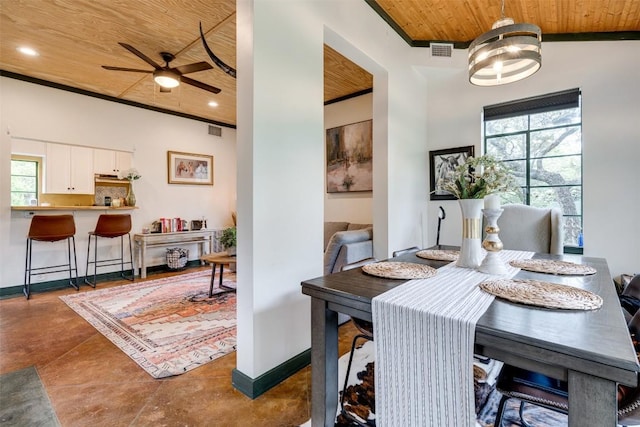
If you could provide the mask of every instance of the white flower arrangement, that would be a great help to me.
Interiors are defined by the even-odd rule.
[[[131,181],[137,180],[137,179],[141,178],[141,176],[137,170],[137,169],[133,168],[122,171],[121,170],[118,174],[118,178],[121,179],[125,179]]]
[[[464,163],[458,166],[452,176],[448,179],[441,180],[439,184],[443,190],[448,192],[453,195],[458,199],[481,199],[490,194],[501,192],[513,192],[517,187],[511,171],[495,158],[489,155],[485,155],[478,157],[468,157]]]

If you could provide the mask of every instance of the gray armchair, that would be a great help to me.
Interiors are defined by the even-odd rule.
[[[498,225],[500,229],[499,237],[505,249],[530,251],[542,253],[563,254],[563,221],[562,212],[556,208],[547,209],[515,204],[503,206],[504,211],[498,220]]]
[[[335,232],[329,240],[324,253],[324,274],[332,274],[340,271],[344,265],[351,264],[373,256],[373,232],[372,228],[359,229],[342,231]]]

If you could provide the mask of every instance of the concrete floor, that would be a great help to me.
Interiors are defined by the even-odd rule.
[[[0,301],[0,374],[35,366],[58,418],[62,426],[225,426],[298,426],[310,419],[310,367],[305,368],[253,401],[231,386],[231,372],[236,366],[235,352],[179,376],[158,380],[151,377],[126,355],[57,297],[77,291],[69,289],[32,294],[30,301],[20,297]],[[348,352],[351,340],[356,331],[350,322],[340,327],[340,355]],[[98,289],[132,283],[127,281],[98,283]],[[181,273],[169,272],[151,275],[147,281]],[[193,272],[210,267],[197,267],[186,271]],[[93,289],[85,285],[79,292],[87,292]]]

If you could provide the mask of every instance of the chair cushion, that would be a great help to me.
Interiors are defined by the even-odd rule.
[[[498,220],[498,225],[500,229],[500,239],[504,245],[504,249],[523,250],[544,253],[563,254],[563,236],[562,213],[558,208],[546,209],[523,205],[514,204],[503,206],[504,211]],[[522,228],[522,224],[527,224],[526,228]]]
[[[349,222],[324,222],[324,247],[325,252],[327,247],[332,236],[337,232],[342,231],[346,231],[349,225]]]
[[[348,230],[354,230],[367,228],[371,228],[372,226],[372,224],[363,224],[353,223],[349,223],[347,229]]]

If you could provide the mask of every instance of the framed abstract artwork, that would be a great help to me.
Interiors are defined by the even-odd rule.
[[[372,120],[368,120],[337,127],[326,130],[326,184],[328,193],[372,191],[372,164],[373,156],[372,133]]]

